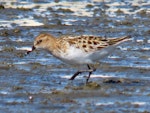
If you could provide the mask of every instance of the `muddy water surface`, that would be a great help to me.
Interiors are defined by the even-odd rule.
[[[91,112],[113,113],[120,112],[146,113],[150,112],[150,51],[150,5],[150,0],[140,1],[142,0],[121,0],[123,1],[117,0],[114,1],[110,0],[104,0],[104,2],[99,0],[92,0],[94,1],[84,0],[83,2],[70,0],[71,1],[60,0],[62,1],[57,0],[53,1],[47,0],[42,1],[38,0],[27,0],[29,1],[21,0],[9,2],[4,0],[0,4],[0,112],[24,112],[34,112],[38,113],[45,112]],[[108,37],[118,37],[127,35],[131,35],[133,37],[133,41],[127,42],[121,45],[109,56],[104,59],[100,59],[100,64],[96,72],[91,77],[89,84],[85,85],[85,82],[87,73],[82,74],[72,82],[68,80],[76,70],[76,68],[68,66],[55,58],[51,55],[44,51],[35,51],[29,55],[25,55],[26,51],[30,50],[35,36],[43,32],[50,33],[58,37],[68,35],[92,35]]]

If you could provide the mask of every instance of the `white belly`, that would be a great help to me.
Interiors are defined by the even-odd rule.
[[[58,58],[64,62],[68,63],[69,64],[75,64],[73,65],[80,64],[90,64],[94,63],[100,59],[104,58],[104,57],[108,56],[108,54],[112,52],[114,50],[114,46],[110,46],[112,47],[105,48],[97,51],[86,52],[80,49],[74,47],[70,47],[67,51],[66,53],[60,53],[59,56],[56,57]]]
[[[59,57],[61,60],[69,64],[89,64],[93,63],[92,59],[89,58],[89,53],[87,53],[81,50],[82,49],[73,48],[75,47],[70,47],[68,51],[66,53],[62,53],[60,56],[62,57]]]

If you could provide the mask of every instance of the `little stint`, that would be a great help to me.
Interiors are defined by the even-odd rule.
[[[131,39],[131,36],[126,36],[118,38],[107,38],[95,36],[73,36],[75,37],[69,36],[58,38],[57,38],[50,34],[49,34],[44,33],[39,35],[35,38],[33,46],[31,51],[27,51],[27,55],[28,54],[34,50],[37,49],[44,49],[46,50],[55,57],[66,63],[73,65],[87,65],[88,69],[89,70],[80,70],[75,73],[70,79],[70,80],[74,80],[76,76],[83,72],[87,72],[89,73],[87,79],[86,78],[86,83],[87,83],[89,79],[92,72],[96,70],[91,64],[93,64],[97,62],[98,60],[103,58],[107,56],[111,53],[112,53],[116,46],[117,46],[123,42],[127,41]]]

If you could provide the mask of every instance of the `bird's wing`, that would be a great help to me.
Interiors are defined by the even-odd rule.
[[[128,36],[117,38],[107,38],[95,36],[77,36],[75,37],[69,37],[63,38],[65,40],[70,44],[68,45],[73,46],[82,50],[86,52],[89,52],[98,51],[102,49],[106,48],[112,45],[117,45],[130,39],[132,37]]]
[[[76,46],[74,47],[79,48],[85,51],[86,52],[93,51],[107,47],[109,45],[107,41],[106,39],[105,41],[105,39],[101,37],[89,36],[79,36],[77,37],[71,38],[67,39],[67,40],[71,46]]]

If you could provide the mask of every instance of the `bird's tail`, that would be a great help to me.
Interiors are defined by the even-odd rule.
[[[123,42],[131,40],[131,35],[127,35],[129,36],[126,36],[118,38],[111,38],[109,42],[110,45],[117,45]]]

